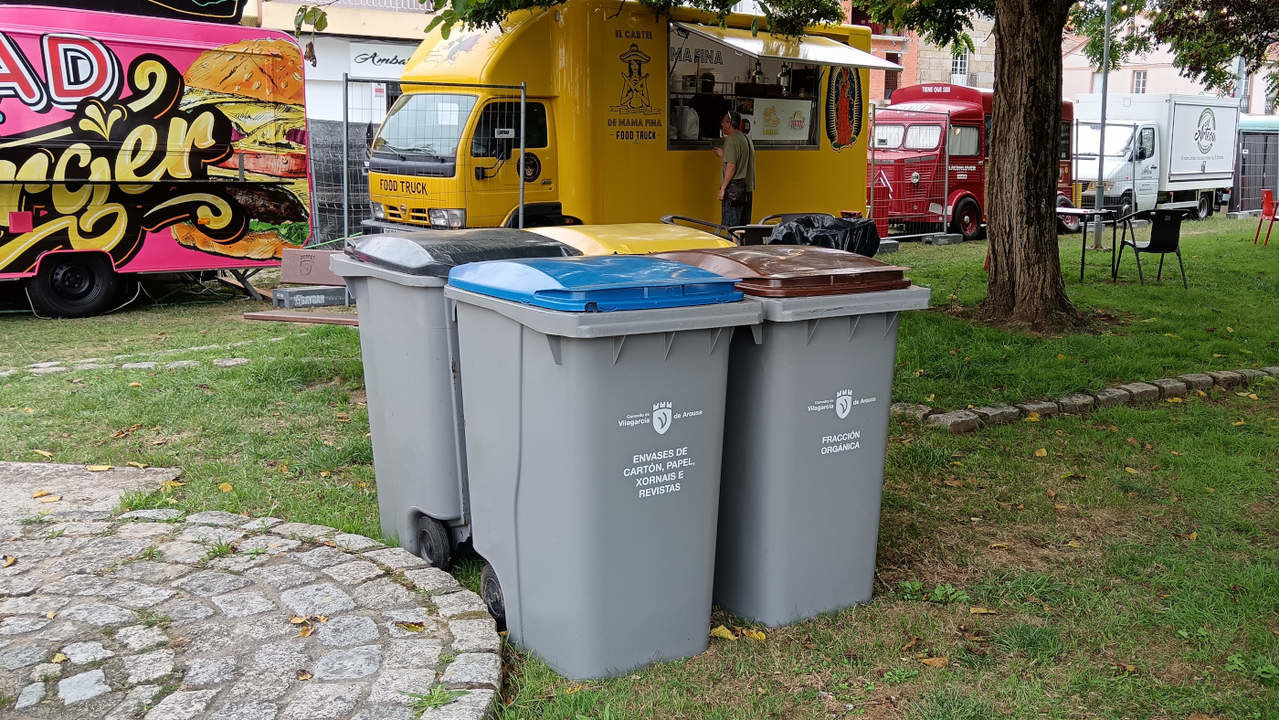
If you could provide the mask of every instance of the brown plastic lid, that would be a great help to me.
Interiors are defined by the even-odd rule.
[[[767,297],[791,297],[874,292],[907,288],[911,283],[903,274],[909,268],[891,265],[862,255],[827,248],[789,245],[764,245],[686,250],[659,253],[654,256],[689,264],[728,277],[739,279],[738,288],[746,294]]]

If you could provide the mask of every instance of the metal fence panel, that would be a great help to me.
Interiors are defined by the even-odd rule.
[[[1266,133],[1241,131],[1236,168],[1229,209],[1236,212],[1245,211],[1256,211],[1262,209],[1262,190],[1269,189],[1279,196],[1279,133]]]
[[[915,234],[945,230],[950,220],[947,204],[950,183],[949,158],[950,116],[946,113],[894,110],[889,106],[885,108],[872,107],[870,115],[870,143],[867,178],[870,212],[882,237],[893,231]]]

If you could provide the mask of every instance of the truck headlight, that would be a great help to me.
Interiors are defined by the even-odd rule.
[[[372,212],[375,219],[380,220],[385,220],[385,212],[383,203],[372,203]]]
[[[1103,194],[1111,194],[1115,187],[1115,183],[1108,181],[1102,182]]]
[[[431,226],[435,227],[450,228],[456,229],[466,227],[466,209],[452,208],[443,209],[437,208],[432,208],[428,210],[428,218]]]

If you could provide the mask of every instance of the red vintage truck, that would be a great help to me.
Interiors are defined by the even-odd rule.
[[[971,241],[982,234],[986,207],[986,170],[991,144],[992,91],[957,85],[934,83],[900,88],[893,92],[891,104],[875,111],[868,172],[871,213],[882,237],[894,228],[916,233],[947,229]],[[1074,206],[1071,171],[1071,130],[1074,104],[1064,100],[1061,113],[1058,187],[1058,206]],[[1073,218],[1064,228],[1071,233],[1078,230],[1079,221]]]

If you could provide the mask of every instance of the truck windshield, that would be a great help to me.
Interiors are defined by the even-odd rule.
[[[473,94],[403,94],[390,109],[371,148],[375,152],[387,152],[402,156],[411,155],[427,155],[440,160],[451,161],[455,159],[462,134],[477,99]]]
[[[913,125],[908,128],[905,136],[904,147],[910,150],[929,150],[937,148],[940,141],[942,129],[940,125]]]
[[[894,149],[900,147],[905,131],[904,125],[888,124],[880,124],[875,127],[874,142],[873,146],[876,148],[883,148]]]
[[[1130,146],[1133,133],[1133,128],[1129,126],[1119,126],[1107,124],[1105,131],[1105,146],[1103,154],[1107,156],[1126,156]],[[1101,125],[1094,123],[1081,123],[1077,126],[1076,147],[1076,154],[1096,155],[1101,141]]]

